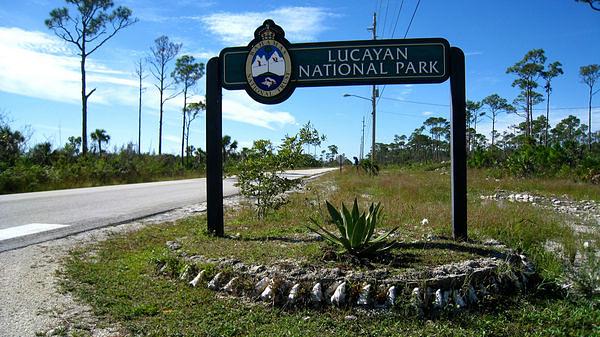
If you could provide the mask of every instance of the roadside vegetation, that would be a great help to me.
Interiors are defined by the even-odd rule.
[[[486,170],[469,171],[469,192],[469,227],[470,243],[456,243],[450,240],[450,187],[447,169],[426,170],[430,167],[385,169],[375,177],[347,166],[343,173],[334,172],[307,184],[304,192],[291,194],[286,204],[259,217],[251,203],[230,209],[225,213],[225,239],[206,234],[206,219],[204,215],[184,219],[177,222],[151,226],[134,233],[115,236],[107,241],[74,250],[64,267],[62,287],[93,306],[96,314],[105,319],[107,324],[117,322],[135,335],[164,336],[197,335],[253,336],[318,335],[354,336],[359,335],[445,336],[518,335],[565,336],[598,334],[600,315],[598,295],[583,295],[560,287],[570,271],[570,260],[544,250],[544,244],[550,240],[564,247],[567,255],[582,249],[584,239],[598,249],[598,232],[588,233],[583,237],[566,226],[564,217],[525,203],[492,203],[480,200],[479,195],[493,193],[498,190],[519,191],[533,186],[541,193],[553,194],[554,179],[539,179],[530,186],[517,179],[493,179]],[[343,254],[331,260],[332,248],[326,241],[315,240],[307,227],[311,218],[321,221],[328,217],[324,204],[327,199],[334,205],[351,202],[356,196],[361,209],[376,201],[381,202],[380,228],[387,231],[399,226],[394,238],[399,242],[391,250],[398,258],[389,268],[403,269],[429,267],[479,257],[482,253],[481,241],[494,238],[529,256],[535,263],[543,280],[538,287],[513,297],[497,298],[492,302],[463,311],[449,309],[430,317],[420,318],[416,313],[394,310],[384,312],[355,309],[326,309],[316,310],[283,308],[231,298],[224,298],[203,287],[192,288],[183,283],[156,273],[155,261],[173,253],[164,243],[174,240],[182,244],[178,254],[233,258],[246,263],[263,264],[289,259],[311,266],[338,266],[342,268],[366,268],[357,266]],[[581,198],[599,194],[599,186],[564,181],[559,184],[559,191],[577,188]]]
[[[597,107],[592,107],[592,100],[597,91],[600,76],[600,65],[594,64],[579,67],[580,86],[587,89],[589,99],[580,116],[569,114],[553,125],[549,122],[558,112],[553,110],[550,101],[554,83],[563,72],[562,64],[558,61],[548,62],[544,49],[534,49],[529,51],[517,62],[505,71],[514,78],[511,86],[520,90],[518,96],[511,101],[494,93],[480,99],[467,100],[466,123],[466,138],[469,167],[491,169],[495,177],[558,177],[600,184],[600,131],[592,129],[592,115]],[[450,160],[450,122],[444,117],[431,116],[409,135],[396,135],[391,143],[376,143],[376,161],[380,164],[436,163]],[[504,130],[497,130],[497,122],[517,118],[518,122]],[[484,121],[491,122],[492,129],[489,134],[481,134],[481,125]],[[543,109],[536,107],[545,102]]]
[[[124,146],[110,148],[110,135],[106,130],[98,129],[90,134],[91,144],[89,153],[85,155],[81,152],[81,137],[71,136],[63,146],[56,148],[49,141],[29,146],[28,141],[31,137],[31,132],[27,128],[23,131],[12,129],[7,116],[0,111],[0,194],[120,184],[203,177],[205,175],[206,161],[206,153],[201,149],[188,144],[186,152],[182,155],[142,153],[136,144],[130,143]],[[334,161],[324,162],[302,152],[304,146],[319,146],[323,137],[308,121],[294,137],[287,137],[287,147],[277,161],[277,170],[291,168],[318,167],[329,164],[335,165]],[[255,142],[255,147],[238,149],[238,143],[226,134],[222,140],[222,152],[225,164],[225,174],[237,174],[241,165],[251,165],[258,162],[251,159],[270,151],[275,156],[276,150],[270,141],[262,140]],[[266,169],[265,160],[261,160],[260,169]],[[275,169],[275,161],[269,165]]]

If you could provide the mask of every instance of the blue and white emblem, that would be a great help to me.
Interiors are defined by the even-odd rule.
[[[267,20],[256,32],[257,38],[251,48],[246,60],[246,79],[249,86],[249,91],[254,97],[258,96],[267,99],[266,104],[270,98],[274,98],[284,92],[290,82],[292,65],[289,53],[283,42],[277,41],[283,37],[278,36],[278,27],[271,20]]]

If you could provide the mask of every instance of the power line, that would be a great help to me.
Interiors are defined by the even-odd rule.
[[[393,29],[392,33],[391,34],[391,38],[393,39],[396,29],[399,19],[401,11],[403,7],[404,0],[402,0],[402,1],[398,10],[398,11],[395,23]]]
[[[384,98],[383,99],[396,101],[406,103],[425,105],[445,107],[450,107],[450,105],[448,104],[444,104],[428,102],[408,100],[401,99],[388,97],[381,97],[380,95],[380,99]],[[551,111],[560,110],[581,110],[590,108],[588,107],[558,107],[556,108],[551,108]],[[547,110],[544,108],[534,108],[533,110],[543,111]],[[599,109],[600,107],[600,106],[592,106],[592,109]],[[592,113],[596,113],[600,112],[600,111],[596,112]]]
[[[587,109],[590,107],[562,107],[558,108],[551,108],[550,111],[557,110],[570,110],[583,109]],[[535,108],[532,110],[541,110],[545,111],[547,109],[543,108]],[[595,109],[600,108],[600,106],[593,106],[592,109]]]
[[[421,0],[418,0],[410,20],[403,38],[405,39],[409,31],[415,16],[420,4]],[[379,102],[383,96],[383,92],[384,93],[387,86],[385,85],[384,85],[378,98],[377,103],[379,103]]]
[[[381,17],[381,8],[383,1],[384,0],[379,0],[379,3],[377,13],[378,16]],[[376,33],[375,35],[377,35]]]
[[[387,114],[395,115],[399,116],[408,117],[423,117],[418,114],[414,114],[406,113],[397,112],[387,111],[379,110],[379,112]]]
[[[450,107],[450,105],[448,104],[442,104],[426,102],[418,101],[407,100],[394,98],[386,97],[381,97],[381,96],[378,98],[383,99],[392,100],[407,103],[417,104],[435,106]]]
[[[405,39],[407,35],[412,24],[414,18],[419,7],[421,0],[418,0],[417,4],[413,13],[410,21],[405,33],[404,37]]]
[[[384,37],[385,35],[385,29],[387,21],[389,6],[389,0],[387,0],[385,14],[383,26],[381,32],[382,33],[381,36]]]

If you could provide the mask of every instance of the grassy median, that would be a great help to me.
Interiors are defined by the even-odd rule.
[[[482,171],[469,172],[469,231],[472,243],[455,244],[450,241],[450,178],[445,170],[400,169],[386,170],[374,178],[349,169],[343,173],[332,173],[308,184],[304,192],[291,194],[287,205],[259,220],[248,204],[226,212],[225,227],[227,238],[215,238],[205,234],[206,220],[204,215],[187,218],[176,222],[150,226],[136,232],[115,236],[106,241],[74,250],[65,264],[62,287],[92,306],[96,314],[109,324],[117,321],[134,335],[163,336],[327,336],[386,335],[409,336],[454,336],[599,335],[600,309],[597,298],[583,298],[554,290],[565,274],[565,261],[542,248],[548,240],[557,242],[568,250],[577,250],[583,238],[564,225],[564,217],[528,204],[481,202],[479,195],[492,193],[499,189],[554,195],[577,191],[572,197],[584,199],[600,195],[598,186],[543,180],[530,181],[514,179],[496,180]],[[394,251],[401,263],[389,268],[423,268],[477,257],[485,253],[477,242],[493,238],[524,252],[535,261],[544,279],[539,289],[520,296],[499,299],[493,303],[460,311],[448,311],[427,319],[421,319],[409,313],[396,311],[377,312],[355,309],[289,310],[233,298],[225,298],[203,287],[191,288],[172,279],[157,275],[153,260],[168,252],[165,241],[178,240],[187,254],[199,254],[209,257],[232,257],[248,263],[266,264],[283,259],[292,259],[309,265],[333,263],[323,259],[327,244],[313,239],[306,227],[310,218],[322,219],[324,201],[328,200],[334,204],[351,203],[355,196],[363,204],[380,201],[384,208],[383,229],[400,226],[398,247]],[[598,232],[585,237],[598,239]]]

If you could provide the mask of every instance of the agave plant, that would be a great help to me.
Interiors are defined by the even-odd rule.
[[[389,236],[399,228],[397,227],[393,229],[384,235],[374,238],[373,237],[381,212],[381,205],[372,203],[367,212],[360,213],[356,197],[351,211],[342,203],[341,211],[339,211],[330,203],[326,200],[327,209],[333,223],[337,226],[340,235],[337,236],[329,231],[319,224],[316,220],[311,218],[311,222],[317,227],[315,228],[308,226],[309,229],[335,245],[339,245],[347,252],[356,256],[362,257],[371,255],[389,250],[395,243],[386,241]]]

